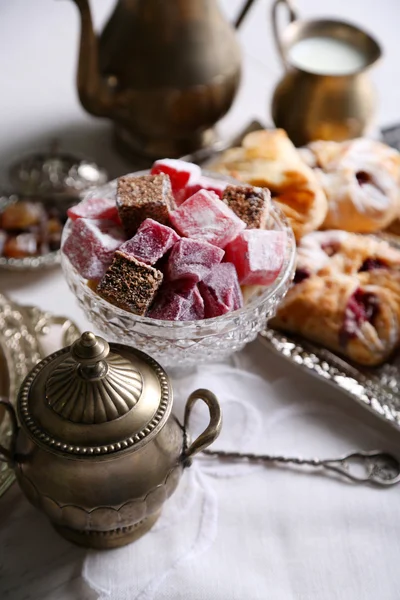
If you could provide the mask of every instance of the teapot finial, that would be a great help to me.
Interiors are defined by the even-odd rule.
[[[95,369],[98,366],[107,358],[110,350],[109,344],[102,337],[98,337],[93,333],[88,331],[83,333],[79,339],[71,345],[71,357],[82,366]]]

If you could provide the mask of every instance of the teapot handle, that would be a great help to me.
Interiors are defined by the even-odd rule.
[[[11,423],[11,430],[12,428],[10,448],[9,450],[0,444],[0,462],[13,463],[14,461],[16,440],[18,431],[18,424],[14,408],[8,400],[4,398],[0,398],[0,406],[3,406],[6,411],[9,415]]]
[[[287,67],[287,62],[285,53],[278,25],[278,12],[280,4],[285,5],[289,13],[289,23],[291,23],[299,18],[294,8],[292,0],[275,0],[272,6],[271,13],[273,33],[274,38],[277,49],[281,59],[286,70]]]
[[[220,405],[215,395],[211,392],[205,389],[198,389],[191,394],[188,399],[185,407],[184,428],[186,433],[188,430],[189,422],[192,409],[197,400],[201,400],[207,404],[209,411],[210,421],[205,431],[196,438],[184,452],[184,462],[185,466],[190,466],[192,457],[203,450],[215,441],[221,431],[222,423],[222,417]]]

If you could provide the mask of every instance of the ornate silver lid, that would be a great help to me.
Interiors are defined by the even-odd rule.
[[[12,164],[9,169],[9,178],[12,189],[20,195],[37,196],[43,199],[47,196],[53,197],[57,196],[70,197],[78,196],[84,190],[92,186],[103,185],[108,179],[107,172],[95,163],[76,155],[59,152],[58,145],[54,142],[49,151],[29,154]]]
[[[167,419],[172,405],[172,390],[165,372],[153,359],[141,352],[126,346],[107,342],[87,331],[72,345],[51,355],[41,362],[31,371],[21,388],[18,401],[18,412],[21,424],[36,443],[47,446],[53,451],[82,456],[105,455],[140,445],[156,435]]]

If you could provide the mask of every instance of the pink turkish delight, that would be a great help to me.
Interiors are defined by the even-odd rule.
[[[224,255],[224,251],[221,249],[208,243],[197,240],[182,238],[173,246],[168,260],[167,269],[168,280],[173,281],[183,279],[189,280],[195,283],[200,281],[209,273],[213,266],[220,263]]]
[[[118,211],[115,201],[116,200],[103,198],[89,198],[82,201],[78,204],[69,208],[67,212],[68,215],[71,220],[75,220],[79,218],[112,220],[119,224],[120,222]]]
[[[185,161],[174,159],[163,159],[155,162],[151,170],[152,175],[163,173],[169,176],[170,178],[172,189],[174,194],[185,188],[188,184],[196,182],[201,177],[201,169],[198,165]]]
[[[188,185],[176,193],[175,196],[176,204],[179,206],[185,201],[200,190],[205,190],[214,192],[221,200],[225,191],[227,184],[214,179],[202,176],[197,182]]]
[[[174,230],[169,227],[151,219],[146,219],[140,226],[134,237],[126,242],[121,246],[120,250],[129,255],[146,264],[153,265],[165,255],[180,238]]]
[[[204,241],[219,247],[223,248],[237,236],[246,226],[244,222],[226,205],[222,202],[214,192],[209,192],[204,190],[200,190],[186,201],[176,210],[171,213],[170,218],[172,223],[180,234],[193,239]]]
[[[243,300],[241,290],[239,284],[236,270],[233,264],[229,263],[223,263],[214,266],[210,273],[199,284],[199,289],[204,301],[205,318],[210,318],[219,316],[231,311],[237,310],[243,306]]]
[[[236,268],[240,285],[268,285],[272,284],[279,274],[283,265],[286,242],[286,232],[255,229],[249,229],[240,233],[240,235],[226,247],[225,260],[234,264]]]
[[[120,247],[125,238],[122,229],[117,226],[114,222],[105,220],[92,220],[80,218],[73,222],[71,232],[63,247],[63,252],[69,259],[72,264],[76,269],[85,279],[98,280],[102,278],[105,272],[112,262],[115,251]]]
[[[170,285],[161,289],[152,308],[147,316],[157,319],[165,320],[182,321],[204,319],[204,303],[196,284],[182,289],[176,286]]]

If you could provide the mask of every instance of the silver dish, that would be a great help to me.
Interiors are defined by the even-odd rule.
[[[20,271],[46,269],[59,265],[61,261],[61,256],[60,249],[40,256],[28,257],[18,259],[14,258],[7,258],[0,255],[0,269],[11,271]],[[19,200],[15,193],[8,196],[0,196],[0,211],[4,210],[6,206]]]
[[[25,377],[36,364],[47,355],[42,345],[53,326],[62,326],[62,346],[69,345],[79,337],[80,331],[74,323],[65,317],[54,316],[35,307],[21,307],[0,293],[0,396],[8,398],[14,406],[18,391]],[[0,497],[8,489],[15,479],[13,471],[8,467],[6,463],[0,462]],[[11,422],[0,408],[0,445],[8,448],[11,432]]]
[[[367,368],[352,364],[332,352],[313,343],[296,336],[276,331],[267,326],[259,335],[260,341],[269,348],[303,370],[332,385],[357,402],[388,422],[400,430],[400,352],[395,353],[392,359],[380,366]],[[400,238],[392,234],[383,233],[376,237],[383,238],[400,251]]]

